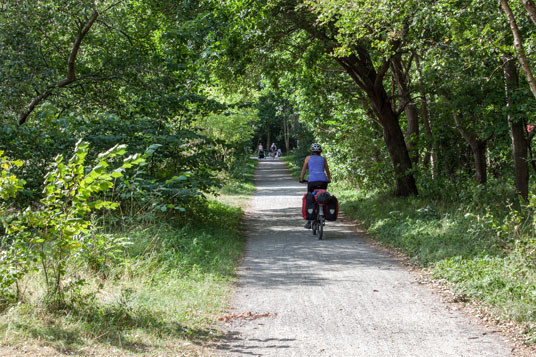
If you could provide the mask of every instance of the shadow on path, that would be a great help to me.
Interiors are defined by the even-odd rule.
[[[369,246],[351,224],[338,221],[325,223],[325,240],[319,240],[310,231],[303,228],[304,221],[301,216],[301,202],[307,186],[295,182],[281,160],[269,159],[260,162],[255,177],[258,192],[251,198],[246,217],[246,230],[247,244],[243,262],[238,273],[238,281],[231,311],[238,316],[252,312],[268,315],[258,318],[231,319],[225,325],[226,334],[216,348],[225,355],[288,356],[509,356],[509,348],[503,344],[489,331],[483,332],[466,320],[462,315],[447,308],[426,289],[420,288],[414,278],[393,258]]]

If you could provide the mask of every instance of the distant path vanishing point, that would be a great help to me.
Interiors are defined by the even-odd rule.
[[[226,336],[217,347],[217,353],[228,356],[448,356],[511,356],[511,350],[501,336],[476,325],[461,313],[442,301],[426,287],[420,286],[413,276],[393,258],[370,246],[356,231],[352,224],[343,222],[327,222],[325,229],[325,240],[319,240],[303,227],[304,221],[301,216],[301,198],[306,188],[291,177],[284,163],[277,159],[267,159],[260,162],[255,177],[258,190],[251,200],[246,217],[246,229],[247,245],[231,310],[224,325]]]

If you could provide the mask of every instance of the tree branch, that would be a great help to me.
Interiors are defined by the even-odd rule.
[[[536,99],[536,83],[527,60],[523,45],[522,38],[516,22],[512,11],[509,5],[507,0],[500,0],[503,9],[508,19],[513,34],[514,40],[514,45],[517,51],[518,57],[532,93]]]
[[[471,144],[477,140],[475,136],[471,133],[467,131],[461,122],[461,116],[458,112],[458,111],[454,109],[453,112],[453,117],[456,124],[456,126],[458,130],[467,143]]]
[[[366,86],[363,81],[360,77],[353,69],[351,65],[352,64],[347,63],[343,58],[335,57],[334,58],[343,68],[350,76],[354,81],[362,90],[366,90]]]
[[[375,89],[381,85],[386,74],[389,69],[390,65],[390,61],[389,59],[384,61],[378,70],[374,84]]]
[[[405,77],[409,78],[407,81],[407,85],[410,86],[411,84],[411,78],[407,75],[411,72],[410,71],[414,58],[415,58],[415,52],[411,52],[410,57],[408,60],[407,66],[406,66],[404,74]]]
[[[102,24],[106,27],[111,30],[114,30],[120,33],[129,41],[130,45],[134,46],[134,42],[130,36],[124,31],[120,29],[118,29],[112,26],[103,20],[99,18],[98,22]]]
[[[80,49],[83,40],[95,22],[99,15],[99,12],[95,9],[85,24],[79,30],[77,36],[70,53],[67,65],[67,77],[50,86],[44,91],[34,98],[19,116],[18,120],[19,126],[25,123],[28,117],[39,103],[51,95],[54,89],[64,87],[76,81],[76,74],[75,69],[76,59]]]
[[[103,9],[103,13],[108,11],[114,7],[120,4],[126,0],[118,0],[118,1],[114,3],[109,6],[104,10]]]
[[[76,60],[82,41],[89,31],[94,23],[97,19],[99,15],[98,11],[95,9],[88,20],[83,28],[79,32],[72,49],[69,57],[68,66],[68,74],[67,79],[74,81],[76,77],[75,76],[75,66]]]

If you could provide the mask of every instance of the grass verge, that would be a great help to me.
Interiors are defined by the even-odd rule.
[[[488,207],[480,201],[477,206],[463,201],[435,201],[424,197],[398,198],[379,193],[361,192],[343,185],[332,185],[331,189],[338,197],[343,211],[362,225],[374,239],[384,245],[395,248],[409,257],[411,262],[427,269],[435,278],[448,282],[458,296],[456,300],[477,302],[484,307],[490,317],[500,324],[517,323],[526,342],[533,345],[536,341],[536,279],[534,259],[534,249],[527,251],[526,246],[533,246],[534,239],[528,232],[533,230],[523,228],[525,220],[518,212],[488,201]]]
[[[226,311],[235,278],[235,270],[243,248],[243,237],[240,229],[243,213],[241,208],[248,194],[255,190],[252,181],[255,162],[247,162],[226,181],[233,187],[223,189],[221,195],[198,204],[179,216],[167,217],[151,225],[138,224],[113,234],[127,237],[129,244],[120,254],[118,259],[100,268],[97,274],[92,274],[89,269],[71,274],[86,279],[86,284],[72,290],[66,306],[53,311],[40,306],[39,276],[31,276],[24,283],[26,288],[24,301],[0,312],[0,355],[56,355],[60,354],[91,355],[181,355],[194,356],[207,354],[208,345],[219,337],[218,318]]]

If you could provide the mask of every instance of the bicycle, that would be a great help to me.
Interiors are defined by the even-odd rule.
[[[318,235],[318,239],[321,240],[323,239],[324,228],[326,220],[325,217],[325,208],[326,204],[325,202],[321,203],[317,200],[317,196],[314,196],[315,202],[315,206],[314,210],[315,214],[313,219],[311,221],[311,228],[313,235]],[[299,183],[307,183],[307,181],[302,181]]]
[[[320,204],[315,198],[316,204],[316,214],[314,219],[312,220],[311,225],[313,235],[316,235],[318,232],[318,239],[321,240],[323,239],[323,234],[325,222],[324,212],[324,208],[325,204]]]

